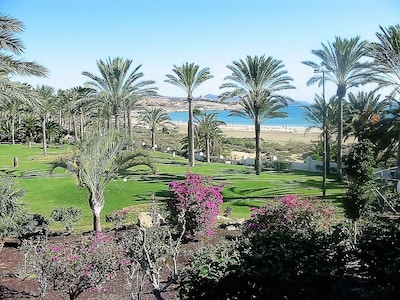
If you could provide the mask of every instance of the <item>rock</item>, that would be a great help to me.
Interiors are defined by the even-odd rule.
[[[140,212],[138,215],[138,225],[145,228],[149,228],[154,226],[153,222],[153,218],[152,213],[148,212]],[[158,224],[158,225],[162,225],[166,222],[164,222],[164,218],[159,214],[157,214],[156,220]]]

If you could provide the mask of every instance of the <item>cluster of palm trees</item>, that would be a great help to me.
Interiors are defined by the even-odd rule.
[[[96,61],[99,75],[87,72],[81,72],[89,79],[83,87],[74,87],[68,90],[55,91],[52,87],[44,86],[33,88],[27,85],[10,81],[12,75],[23,75],[46,76],[48,71],[37,63],[20,61],[14,57],[23,51],[22,42],[14,36],[23,30],[21,22],[0,14],[0,58],[0,111],[3,129],[14,144],[16,137],[30,140],[42,138],[44,153],[53,132],[65,131],[75,140],[82,138],[88,129],[101,131],[107,129],[124,130],[131,134],[133,126],[131,112],[136,109],[142,109],[138,122],[147,125],[152,135],[152,148],[156,147],[155,134],[158,125],[169,121],[166,113],[160,109],[147,109],[140,106],[143,100],[158,93],[154,80],[144,80],[140,64],[131,71],[132,60],[119,57]],[[324,125],[330,141],[336,135],[337,147],[338,177],[342,177],[342,143],[345,136],[353,135],[358,139],[370,138],[376,132],[394,132],[388,139],[376,139],[375,143],[387,149],[398,144],[400,134],[396,131],[399,126],[397,121],[400,86],[400,25],[383,28],[376,34],[379,41],[375,43],[366,42],[357,37],[349,39],[336,37],[333,43],[322,44],[322,49],[311,51],[320,61],[305,61],[304,64],[314,69],[325,69],[323,73],[314,73],[307,84],[325,84],[325,80],[336,85],[338,91],[325,102],[325,97],[315,96],[315,103],[307,108],[306,117],[318,126]],[[292,100],[282,92],[294,88],[282,61],[263,55],[258,55],[231,62],[227,67],[232,74],[226,76],[220,88],[225,91],[220,95],[221,99],[237,97],[243,107],[230,113],[250,119],[254,122],[256,155],[255,172],[260,175],[262,165],[261,158],[260,134],[262,122],[269,118],[286,117],[282,110]],[[203,141],[208,161],[210,157],[210,149],[218,146],[214,137],[221,133],[218,129],[221,124],[215,115],[200,114],[195,116],[193,104],[195,89],[213,77],[208,68],[201,68],[193,63],[185,63],[180,66],[174,65],[171,74],[167,74],[165,82],[172,84],[184,90],[187,96],[189,118],[187,139],[189,164],[194,167],[195,142]],[[373,92],[353,94],[347,91],[372,82],[377,87]],[[375,93],[381,88],[391,87],[392,91],[381,100]],[[40,124],[31,125],[34,119],[39,120]],[[400,150],[397,158],[400,165]],[[2,54],[9,51],[13,54]]]

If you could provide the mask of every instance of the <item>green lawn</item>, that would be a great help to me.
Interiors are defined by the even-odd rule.
[[[42,150],[39,145],[29,148],[25,145],[4,145],[0,146],[0,171],[16,176],[20,187],[26,190],[24,200],[28,205],[30,212],[44,214],[48,219],[53,208],[64,206],[74,206],[82,210],[83,220],[75,227],[80,230],[89,230],[92,224],[91,213],[88,203],[88,192],[84,189],[78,188],[74,177],[64,170],[58,169],[53,175],[49,174],[50,162],[70,148],[66,146],[49,149],[47,158],[43,157]],[[322,196],[322,178],[320,174],[300,172],[284,172],[266,171],[257,177],[251,167],[214,163],[196,162],[196,167],[190,169],[191,172],[212,176],[215,182],[225,184],[223,191],[224,201],[223,210],[229,205],[232,209],[232,216],[238,218],[245,218],[249,216],[250,207],[263,205],[264,200],[288,194],[294,194],[309,197]],[[102,213],[103,225],[107,225],[104,220],[104,216],[115,210],[147,203],[151,203],[153,194],[160,203],[166,201],[168,194],[168,183],[177,180],[183,180],[188,168],[186,159],[174,157],[170,154],[154,152],[152,154],[157,162],[158,172],[154,176],[147,167],[138,167],[130,170],[109,184],[105,194],[106,202],[105,207]],[[344,191],[343,187],[328,179],[327,199],[333,203],[337,203]],[[13,167],[13,157],[18,157],[19,165],[17,169]],[[51,228],[59,229],[59,225]]]

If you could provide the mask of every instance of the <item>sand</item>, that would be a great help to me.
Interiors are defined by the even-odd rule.
[[[309,143],[318,140],[321,133],[321,130],[313,128],[307,132],[306,128],[302,127],[274,126],[262,126],[261,131],[261,137],[264,141],[277,142],[285,142],[296,141]],[[187,111],[188,107],[187,101],[183,98],[154,97],[146,100],[145,105],[160,107],[169,112],[174,111]],[[229,137],[242,137],[255,138],[254,126],[227,124],[227,126],[220,126],[224,134]],[[239,109],[242,107],[236,103],[227,103],[215,102],[204,100],[195,100],[193,103],[195,107],[204,110],[226,110]],[[187,124],[182,122],[174,122],[181,133],[187,133]]]

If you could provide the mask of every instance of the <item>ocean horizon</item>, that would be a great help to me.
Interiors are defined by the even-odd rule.
[[[289,105],[281,111],[285,112],[289,115],[285,118],[275,118],[269,119],[263,122],[261,126],[298,127],[308,127],[313,125],[304,118],[304,109],[299,105]],[[253,125],[252,120],[244,118],[237,116],[228,116],[230,111],[231,110],[207,110],[207,114],[213,113],[217,113],[217,119],[224,122],[228,125],[230,124],[235,125]],[[168,114],[173,122],[187,123],[188,119],[188,111],[177,111],[175,112],[169,112]]]

